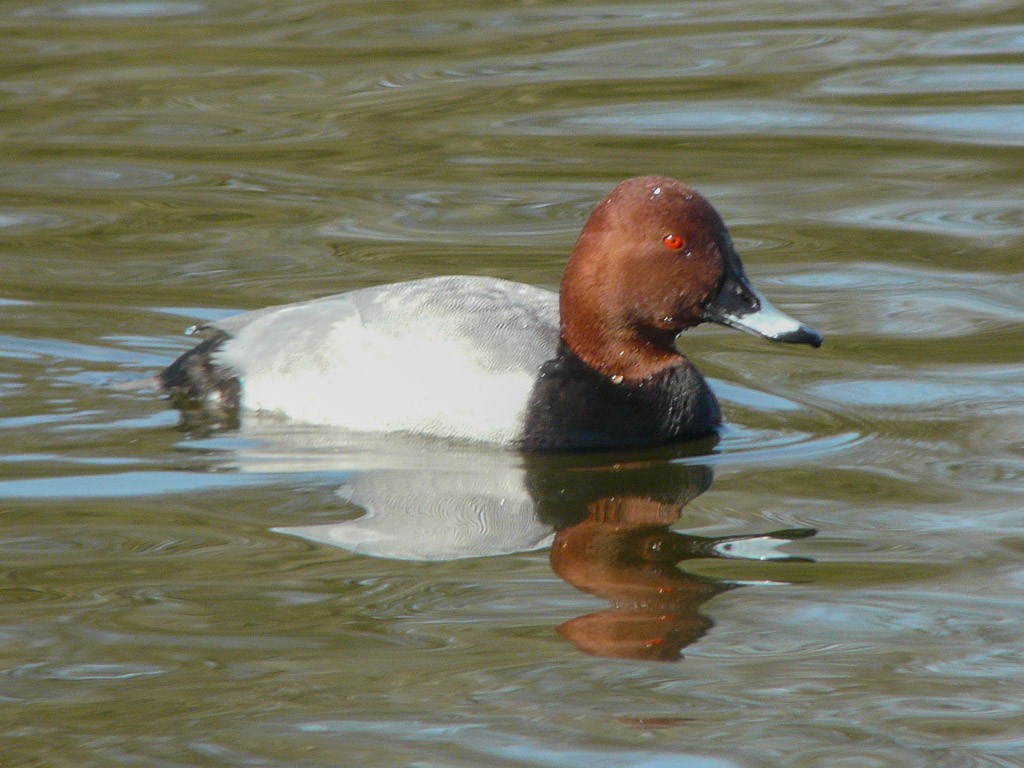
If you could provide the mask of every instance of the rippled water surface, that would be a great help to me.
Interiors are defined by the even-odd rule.
[[[6,765],[257,766],[1024,766],[1024,202],[1024,14],[1016,2],[519,2],[142,2],[0,2],[0,679],[0,733]],[[655,171],[684,179],[710,197],[728,222],[753,279],[777,304],[827,335],[823,349],[783,348],[720,328],[691,331],[688,348],[721,397],[728,422],[719,442],[654,451],[545,459],[427,441],[353,439],[315,429],[248,421],[241,430],[186,431],[156,394],[122,386],[151,375],[192,344],[181,332],[198,319],[385,282],[441,273],[489,274],[553,288],[589,208],[621,178]]]

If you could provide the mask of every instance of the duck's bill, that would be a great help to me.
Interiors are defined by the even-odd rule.
[[[776,341],[787,343],[807,344],[815,348],[820,347],[823,339],[821,335],[776,308],[755,290],[744,276],[739,277],[730,275],[724,281],[716,297],[705,310],[705,320],[713,322]]]

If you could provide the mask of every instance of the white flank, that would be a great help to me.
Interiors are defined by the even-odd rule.
[[[296,305],[256,313],[222,348],[216,359],[242,373],[242,406],[247,409],[278,414],[297,421],[372,432],[402,431],[507,444],[520,436],[524,412],[536,375],[536,370],[510,364],[503,370],[493,364],[481,365],[480,350],[471,348],[471,339],[458,335],[444,318],[411,317],[401,329],[366,327],[355,307],[342,301]]]

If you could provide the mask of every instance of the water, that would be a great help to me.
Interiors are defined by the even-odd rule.
[[[1015,2],[430,3],[3,2],[0,65],[0,564],[0,732],[5,765],[314,766],[1024,766],[1024,538],[1021,521],[1024,486],[1024,206],[1020,203],[1024,17]],[[154,394],[121,386],[152,374],[192,343],[181,331],[202,318],[379,283],[442,273],[487,274],[553,287],[588,209],[621,178],[656,171],[686,180],[711,198],[729,224],[755,284],[779,306],[827,335],[823,349],[784,348],[719,328],[693,331],[687,347],[720,394],[729,424],[717,445],[546,460],[427,441],[361,441],[270,422],[235,431],[189,432]]]

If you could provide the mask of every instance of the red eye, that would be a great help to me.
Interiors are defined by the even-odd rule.
[[[665,246],[671,249],[679,249],[683,244],[683,239],[679,235],[673,234],[668,234],[663,237],[663,242]]]

